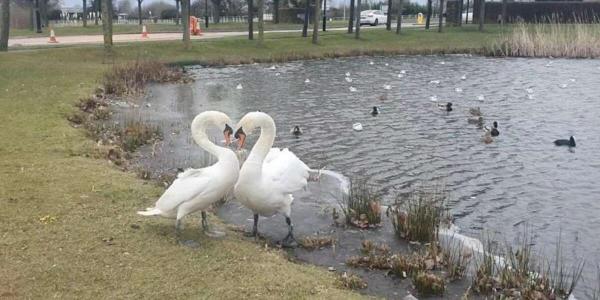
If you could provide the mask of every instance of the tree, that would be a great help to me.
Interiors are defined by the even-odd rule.
[[[403,7],[404,1],[403,0],[399,0],[398,9],[398,14],[397,23],[396,34],[400,34],[401,30],[402,18],[403,11]]]
[[[307,37],[308,25],[309,24],[310,0],[306,0],[305,4],[305,8],[303,24],[302,37]]]
[[[350,0],[349,15],[348,32],[349,34],[353,33],[353,25],[355,9],[355,0]]]
[[[113,36],[112,38],[113,33],[112,24],[112,0],[102,0],[102,23],[104,39],[104,47],[106,56],[110,56],[112,54]]]
[[[439,7],[439,17],[438,32],[443,32],[443,25],[444,7],[444,0],[440,0]]]
[[[485,10],[485,0],[480,0],[479,11],[479,31],[483,31],[484,29]]]
[[[118,4],[117,5],[117,10],[119,13],[123,13],[130,14],[132,9],[131,4],[129,0],[119,0]]]
[[[259,45],[262,45],[264,40],[264,21],[263,17],[264,11],[264,0],[257,0],[257,4],[258,8],[257,12],[258,14],[258,31],[259,36],[258,41],[259,39]]]
[[[180,13],[180,1],[182,0],[175,0],[176,6],[177,15],[175,19],[176,25],[179,25]]]
[[[254,8],[253,4],[253,0],[248,0],[248,38],[249,40],[253,40],[253,12]]]
[[[321,17],[320,15],[321,9],[321,0],[315,0],[314,17],[313,26],[312,43],[314,44],[318,44],[318,43],[319,21]]]
[[[507,0],[502,0],[502,7],[501,24],[504,25],[507,21]]]
[[[8,43],[10,23],[10,4],[9,0],[0,0],[0,51],[8,51]]]
[[[141,7],[143,0],[137,0],[138,8],[138,17],[139,25],[142,25],[142,16],[143,18],[142,11],[142,5]]]
[[[182,14],[183,34],[183,38],[184,48],[187,50],[191,48],[190,33],[190,0],[182,0],[181,4],[182,8]]]
[[[387,18],[386,26],[386,30],[391,31],[392,17],[392,0],[388,0]]]
[[[273,23],[278,24],[279,22],[279,0],[273,0]]]
[[[430,28],[430,22],[432,14],[432,0],[427,0],[427,9],[426,20],[426,24],[425,28],[428,29]]]
[[[356,4],[358,11],[354,14],[356,15],[355,34],[355,38],[358,39],[360,38],[360,16],[361,0],[357,0],[357,6]]]
[[[100,8],[101,4],[101,0],[93,0],[94,16],[94,24],[97,26],[99,24],[98,20],[98,16],[101,9]]]
[[[213,9],[213,23],[218,23],[220,22],[220,18],[222,1],[220,0],[211,0],[212,5]]]
[[[87,27],[87,0],[83,0],[83,8],[82,15],[83,27]]]

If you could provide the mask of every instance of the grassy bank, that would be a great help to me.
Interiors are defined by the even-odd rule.
[[[2,121],[0,154],[0,298],[91,298],[191,298],[206,297],[238,298],[242,297],[293,298],[319,297],[344,298],[357,296],[336,287],[334,276],[319,268],[291,263],[277,251],[267,250],[231,230],[222,241],[206,238],[198,232],[198,218],[187,218],[185,236],[201,241],[201,248],[191,249],[178,245],[173,234],[173,221],[163,219],[143,219],[134,212],[152,204],[163,189],[136,178],[134,174],[121,172],[104,157],[96,156],[95,143],[86,137],[84,130],[71,127],[65,118],[76,110],[74,103],[92,92],[111,65],[104,64],[101,46],[90,46],[1,53],[0,58],[0,117]],[[329,33],[323,37],[321,45],[315,46],[295,35],[268,35],[263,48],[257,48],[254,43],[241,38],[194,42],[192,51],[185,51],[177,41],[115,45],[114,63],[119,64],[138,59],[145,59],[170,63],[198,62],[211,64],[327,57],[368,53],[431,53],[476,52],[498,34],[478,34],[472,27],[461,30],[451,30],[442,35],[432,32],[408,31],[400,37],[380,30],[363,32],[364,39],[357,41],[342,33]]]
[[[102,35],[102,25],[93,25],[93,22],[86,27],[78,26],[54,27],[55,33],[59,36],[88,35]],[[247,30],[247,23],[231,23],[209,24],[209,28],[205,28],[202,22],[202,30],[208,32],[218,32],[241,31]],[[182,32],[182,25],[168,24],[159,24],[147,23],[147,29],[150,33],[169,32]],[[113,27],[114,34],[139,34],[142,30],[142,26],[129,24],[115,24]],[[41,34],[27,29],[13,29],[10,33],[10,38],[35,37],[46,37],[50,34],[45,30]],[[298,30],[302,29],[302,24],[283,23],[277,24],[270,22],[265,22],[265,30]],[[347,26],[347,22],[341,21],[327,22],[328,28],[343,27]]]

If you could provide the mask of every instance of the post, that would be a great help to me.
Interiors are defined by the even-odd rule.
[[[304,16],[304,20],[302,33],[302,37],[307,37],[308,26],[309,20],[310,4],[310,0],[306,0],[306,3]]]
[[[458,12],[458,26],[461,27],[462,27],[462,22],[463,20],[462,15],[464,3],[464,0],[459,0],[458,2],[458,6],[459,6],[457,10]]]
[[[83,27],[87,27],[87,1],[85,0],[83,0],[83,16],[82,14]]]
[[[388,0],[387,18],[386,25],[386,30],[391,31],[392,13],[392,0]]]
[[[41,24],[41,19],[39,7],[39,0],[35,0],[35,7],[34,11],[35,17],[34,15],[36,27],[36,33],[42,33]]]
[[[141,27],[143,24],[142,17],[142,13],[141,4],[143,0],[137,0],[138,6],[138,14],[139,22],[138,22]]]
[[[264,19],[263,21],[264,13],[264,0],[257,0],[257,4],[258,8],[257,12],[258,14],[258,36],[259,34],[258,40],[259,40],[258,44],[262,46],[264,39]]]
[[[10,26],[10,0],[0,0],[0,14],[1,12],[0,19],[1,23],[0,34],[0,51],[7,51],[8,49],[9,30]]]
[[[485,14],[485,0],[480,0],[479,11],[479,31],[483,31],[484,30]]]
[[[209,23],[208,8],[208,0],[205,0],[205,9],[204,14],[205,24],[205,28],[208,28],[209,27]]]
[[[444,6],[444,0],[440,0],[439,3],[439,18],[438,31],[439,33],[443,32],[443,24]]]
[[[430,27],[430,22],[432,14],[432,0],[427,0],[427,7],[426,24],[425,29],[429,29]]]
[[[326,15],[327,9],[327,0],[323,0],[323,22],[322,27],[323,25],[322,31],[325,32],[326,30],[327,14]]]
[[[249,40],[253,40],[253,11],[254,7],[253,4],[253,0],[248,0],[248,27],[248,38]]]
[[[355,13],[356,17],[355,32],[355,38],[358,39],[360,38],[360,22],[361,0],[357,0],[356,9],[357,10]]]
[[[112,37],[112,0],[102,0],[102,20],[103,32],[105,55],[110,55],[112,51],[113,40]]]
[[[346,31],[350,34],[353,33],[353,29],[354,25],[353,26],[354,16],[355,4],[355,0],[350,0],[349,15],[348,31]]]
[[[182,5],[182,14],[183,34],[182,39],[184,44],[184,48],[187,50],[190,49],[191,45],[190,38],[190,0],[182,0],[181,7]]]
[[[470,0],[467,0],[467,7],[466,11],[465,24],[468,24],[469,18],[468,20],[468,15],[470,7]]]
[[[314,16],[313,26],[312,43],[314,44],[318,44],[318,37],[319,25],[320,17],[321,5],[320,0],[315,0]]]
[[[403,7],[403,0],[399,0],[398,11],[397,23],[396,34],[400,34],[401,30],[402,19]]]

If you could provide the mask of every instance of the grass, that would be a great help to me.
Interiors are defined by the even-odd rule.
[[[365,180],[359,179],[352,179],[350,185],[350,193],[340,202],[340,206],[345,216],[347,224],[360,228],[373,228],[381,225],[381,201],[379,196],[372,186]]]
[[[432,273],[423,272],[419,272],[416,276],[413,277],[413,284],[419,293],[424,296],[437,295],[443,295],[445,290],[446,285],[444,279]]]
[[[494,47],[493,52],[499,55],[506,56],[529,57],[557,57],[580,58],[596,58],[600,57],[600,23],[572,23],[566,24],[555,21],[551,21],[547,23],[531,24],[520,23],[513,27],[512,31],[501,38]]]
[[[442,222],[449,220],[446,205],[447,193],[441,188],[435,187],[431,189],[423,188],[419,190],[414,190],[407,195],[399,195],[396,200],[394,205],[389,208],[387,213],[391,216],[392,223],[396,233],[399,237],[410,241],[427,242],[437,241],[437,235]]]
[[[54,27],[55,33],[58,36],[91,35],[102,35],[102,25],[93,25],[93,21],[87,27],[77,26]],[[201,24],[203,32],[221,32],[244,31],[248,29],[247,23],[227,22],[229,23],[209,24],[208,28],[204,28],[204,23]],[[182,32],[182,26],[173,24],[161,24],[145,23],[150,34],[156,33],[173,32]],[[143,27],[136,24],[115,24],[113,27],[113,34],[141,34]],[[39,37],[48,37],[50,32],[45,30],[41,33],[37,33],[28,29],[12,29],[10,32],[10,38]],[[302,24],[284,23],[275,24],[271,22],[265,22],[265,30],[298,30],[302,29]],[[347,26],[347,22],[339,21],[327,22],[328,28],[335,28]]]
[[[116,96],[121,96],[142,93],[148,83],[180,82],[187,79],[181,69],[169,67],[162,63],[154,61],[140,61],[136,60],[135,62],[115,65],[111,71],[105,74],[103,82],[104,91],[107,95]]]
[[[135,173],[122,172],[104,157],[99,156],[96,141],[89,139],[85,130],[71,126],[67,118],[77,110],[78,99],[89,97],[103,82],[103,76],[115,67],[107,64],[101,46],[85,46],[0,53],[0,117],[2,121],[0,156],[0,247],[0,298],[129,298],[354,298],[358,295],[338,288],[336,277],[319,267],[290,263],[279,250],[268,250],[244,238],[238,232],[228,231],[227,237],[217,240],[205,237],[198,229],[198,218],[188,218],[183,237],[198,240],[201,244],[200,249],[190,249],[179,245],[175,239],[173,220],[141,218],[134,211],[153,205],[164,189],[137,178]],[[177,65],[199,63],[208,65],[276,61],[369,54],[387,54],[479,52],[498,33],[480,34],[472,27],[461,29],[449,29],[441,39],[438,33],[409,30],[399,37],[381,30],[364,31],[359,41],[345,34],[331,32],[323,35],[320,45],[316,46],[294,34],[267,34],[263,48],[242,38],[192,42],[193,49],[185,52],[179,42],[154,42],[115,45],[111,64],[124,65],[142,59]],[[214,216],[210,221],[220,223]]]
[[[366,281],[365,281],[359,276],[355,274],[345,272],[341,274],[340,275],[338,279],[338,284],[343,287],[345,288],[352,289],[364,289],[368,287],[368,285]]]

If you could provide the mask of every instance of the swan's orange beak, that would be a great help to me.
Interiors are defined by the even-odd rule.
[[[234,136],[237,140],[238,138],[238,150],[242,149],[245,145],[246,134],[245,133],[242,128],[241,126],[236,132]]]
[[[225,146],[229,146],[231,143],[231,135],[233,134],[233,130],[230,126],[226,124],[223,133],[224,134]]]

